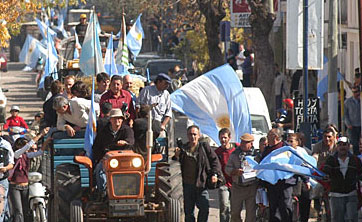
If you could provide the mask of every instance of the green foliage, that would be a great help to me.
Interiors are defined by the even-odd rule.
[[[177,46],[173,48],[173,50],[176,56],[180,58],[183,58],[186,53],[186,56],[192,59],[192,61],[196,62],[197,70],[195,70],[199,73],[203,73],[204,71],[205,65],[208,64],[209,58],[206,35],[204,30],[191,30],[186,33],[184,40],[181,41]]]

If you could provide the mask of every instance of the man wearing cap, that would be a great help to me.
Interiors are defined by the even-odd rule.
[[[127,103],[128,108],[127,112],[130,116],[129,124],[131,127],[136,116],[136,114],[132,101],[132,97],[130,93],[126,90],[122,90],[122,77],[118,75],[113,75],[111,79],[110,88],[106,93],[102,95],[100,102],[100,106],[101,105],[106,102],[108,102],[112,104],[112,108],[114,109],[118,108],[119,109],[123,107],[125,102],[126,105]]]
[[[226,173],[232,177],[231,200],[231,222],[237,222],[242,221],[240,214],[243,208],[243,204],[245,200],[246,217],[245,222],[256,222],[256,203],[257,181],[255,175],[250,177],[251,178],[246,178],[246,174],[252,175],[253,173],[251,168],[245,159],[245,156],[252,155],[252,150],[254,138],[250,133],[246,133],[241,136],[241,141],[240,145],[231,155],[229,159],[225,168]]]
[[[84,37],[86,33],[88,24],[87,21],[87,15],[85,14],[81,14],[80,17],[80,22],[77,26],[76,24],[76,31],[79,38],[79,42],[82,43],[84,39]]]
[[[8,130],[11,135],[13,132],[13,127],[21,127],[27,130],[28,130],[28,126],[22,117],[18,116],[20,110],[19,106],[13,105],[10,110],[11,116],[7,119],[5,124],[3,127],[4,130]]]
[[[358,211],[357,184],[362,172],[361,160],[356,156],[349,152],[350,144],[347,137],[340,137],[337,142],[337,152],[329,156],[322,170],[326,175],[327,173],[326,180],[330,180],[330,191],[329,196],[330,198],[332,222],[349,221],[358,222]]]
[[[119,109],[112,109],[110,113],[110,120],[108,124],[102,129],[98,132],[96,137],[92,148],[93,152],[93,161],[95,166],[95,171],[98,190],[105,193],[106,183],[106,176],[103,169],[101,160],[106,153],[106,149],[111,150],[121,150],[128,149],[132,147],[134,143],[134,136],[133,131],[128,125],[123,123],[126,118],[122,111]]]
[[[160,73],[156,78],[155,85],[145,87],[140,93],[137,103],[137,106],[143,105],[147,105],[158,104],[152,110],[152,118],[155,120],[160,122],[161,130],[165,130],[168,123],[172,116],[171,104],[170,95],[167,89],[171,83],[171,79],[168,75],[164,73]]]
[[[293,186],[295,186],[297,182],[296,177],[290,177],[292,178],[280,180],[275,184],[271,184],[267,182],[263,181],[263,185],[267,188],[267,195],[269,202],[269,211],[270,209],[269,221],[292,222],[293,210],[292,204],[292,200]],[[282,147],[288,145],[288,144],[282,141],[283,133],[279,128],[273,128],[268,132],[267,137],[269,145],[265,149],[262,155],[261,160],[273,151]]]

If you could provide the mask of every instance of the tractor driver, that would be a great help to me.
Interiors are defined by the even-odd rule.
[[[123,124],[127,117],[120,109],[112,109],[110,113],[110,119],[109,123],[98,132],[93,145],[93,157],[95,169],[94,173],[95,173],[97,188],[100,192],[103,197],[106,193],[106,175],[103,169],[102,162],[101,160],[108,150],[122,150],[129,149],[133,146],[134,142],[134,135],[133,131],[127,124]]]

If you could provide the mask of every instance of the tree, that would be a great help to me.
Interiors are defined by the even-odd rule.
[[[35,15],[41,7],[56,7],[54,6],[65,7],[67,0],[57,0],[53,1],[49,0],[7,0],[0,3],[0,47],[8,47],[9,45],[8,43],[12,35],[9,34],[16,35],[19,33],[22,22],[25,20],[27,15],[31,14]],[[78,5],[78,0],[68,0],[68,5]],[[85,3],[85,0],[81,0],[81,2]]]
[[[270,115],[273,115],[275,111],[275,106],[274,81],[275,77],[274,68],[274,54],[273,50],[269,41],[269,35],[274,23],[275,17],[274,13],[270,13],[267,3],[269,2],[266,0],[248,0],[249,4],[251,8],[251,14],[249,18],[249,21],[251,25],[252,37],[253,44],[255,56],[255,63],[254,71],[257,77],[256,86],[260,88],[263,93],[265,98],[268,102],[268,106]]]
[[[219,36],[220,32],[219,31],[219,25],[222,20],[226,15],[224,5],[222,0],[198,0],[199,9],[205,17],[205,32],[206,32],[209,55],[210,59],[211,58],[207,67],[209,69],[216,68],[224,63],[224,59],[221,50],[219,46],[220,41]]]

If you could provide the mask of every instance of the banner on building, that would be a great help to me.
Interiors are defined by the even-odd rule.
[[[307,106],[308,110],[307,111],[308,115],[307,120],[311,125],[311,133],[312,139],[317,135],[318,131],[320,128],[320,112],[319,99],[317,98],[310,98],[309,97]],[[299,132],[301,123],[304,122],[304,111],[303,106],[304,108],[304,102],[303,98],[298,98],[294,99],[294,128],[295,132]]]
[[[286,69],[303,69],[303,0],[289,0],[287,3],[287,21],[286,34],[287,38],[286,45],[287,52]],[[313,70],[318,70],[323,69],[323,46],[324,30],[323,26],[324,20],[324,1],[316,0],[309,0],[308,15],[308,69]]]

